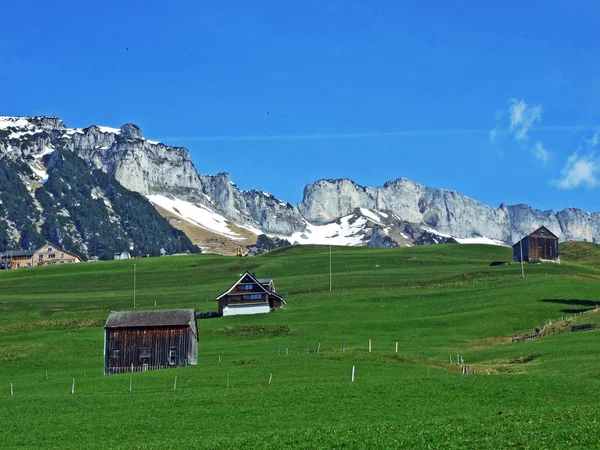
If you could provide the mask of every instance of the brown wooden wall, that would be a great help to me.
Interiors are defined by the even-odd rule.
[[[197,363],[197,354],[198,350],[197,339],[189,326],[171,327],[123,328],[105,329],[105,375],[116,374],[132,371],[132,365],[134,371],[152,370],[184,366]]]
[[[530,261],[547,260],[554,260],[558,258],[558,239],[548,236],[541,236],[529,235],[528,251],[528,257]]]

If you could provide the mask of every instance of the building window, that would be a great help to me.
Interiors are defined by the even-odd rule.
[[[53,250],[53,248],[52,247],[48,247],[47,251],[50,252],[54,251]]]
[[[30,263],[26,263],[27,268],[28,267],[32,265]]]
[[[109,357],[113,359],[118,359],[120,356],[120,350],[118,349],[112,349],[114,350],[110,350]]]
[[[38,257],[38,259],[41,259],[39,260],[43,259],[43,255],[41,254],[39,254]]]
[[[175,347],[171,347],[169,351],[169,363],[170,365],[174,365],[177,364],[177,348]]]
[[[48,258],[55,258],[56,255],[54,254],[48,254],[48,256],[47,254]]]
[[[248,296],[248,299],[253,300],[259,300],[263,298],[263,295],[261,294],[252,294]]]
[[[238,288],[241,290],[252,290],[254,285],[252,284],[243,284]]]
[[[138,348],[138,358],[141,359],[147,359],[151,358],[151,348],[148,347]]]
[[[64,253],[61,253],[60,256],[60,258],[64,258]]]

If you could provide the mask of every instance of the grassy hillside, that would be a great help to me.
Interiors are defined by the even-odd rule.
[[[569,241],[560,244],[560,251],[561,259],[564,261],[576,264],[586,265],[600,268],[600,245],[594,243]]]
[[[443,245],[396,249],[332,248],[332,292],[329,288],[329,247],[287,247],[252,259],[202,255],[88,263],[64,267],[46,267],[0,273],[0,424],[0,441],[4,447],[141,448],[442,448],[487,448],[491,447],[558,448],[597,445],[600,377],[599,331],[570,333],[570,323],[599,323],[596,305],[600,300],[600,271],[594,264],[584,265],[569,262],[525,265],[525,279],[518,264],[490,264],[511,261],[511,249],[491,246]],[[193,367],[104,377],[103,372],[103,324],[110,310],[133,309],[133,263],[136,267],[136,305],[138,309],[194,307],[201,311],[216,311],[216,298],[246,270],[275,280],[276,288],[288,301],[287,308],[265,315],[200,320],[199,364]],[[531,333],[538,326],[545,336],[535,341],[511,342],[512,336]],[[479,376],[463,376],[456,360],[458,354]],[[353,365],[357,373],[354,383],[349,382]],[[563,260],[580,261],[563,253]]]

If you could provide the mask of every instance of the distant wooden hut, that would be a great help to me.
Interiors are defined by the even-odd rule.
[[[217,298],[219,305],[219,313],[224,316],[268,313],[271,309],[284,306],[286,302],[283,298],[275,293],[275,288],[273,280],[269,278],[257,279],[255,275],[247,272],[224,293]]]
[[[521,254],[523,261],[539,261],[543,260],[558,261],[559,257],[558,237],[551,232],[545,227],[542,226],[518,242],[513,245],[513,258],[515,262],[521,262]]]
[[[105,366],[105,375],[115,374],[133,371],[142,371],[184,366],[197,364],[198,356],[198,328],[194,309],[180,309],[176,310],[134,311],[111,312],[105,324],[105,346],[104,350]]]

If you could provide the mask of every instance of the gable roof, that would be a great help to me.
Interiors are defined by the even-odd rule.
[[[517,246],[520,242],[528,238],[541,230],[544,230],[550,235],[556,239],[558,239],[559,238],[546,227],[545,226],[541,226],[536,229],[527,235],[525,236],[514,244],[511,246],[513,247]]]
[[[196,318],[195,313],[195,309],[190,308],[188,309],[156,310],[152,311],[112,311],[106,321],[105,328],[121,328],[144,327],[177,326],[191,325],[195,330],[195,324]]]
[[[547,228],[545,226],[541,226],[529,234],[529,236],[530,236],[540,231],[540,230],[544,230],[553,237],[557,239],[559,238]]]
[[[228,290],[219,296],[218,295],[217,300],[228,294],[247,276],[263,290],[261,291],[263,291],[268,294],[272,294],[264,287],[262,283],[257,280],[253,275],[248,272],[247,272],[241,276]]]
[[[77,258],[81,260],[81,258],[77,255],[71,252],[67,251],[60,247],[48,241],[47,240],[44,244],[33,252],[37,252],[47,246],[51,246],[55,252],[61,252]]]

